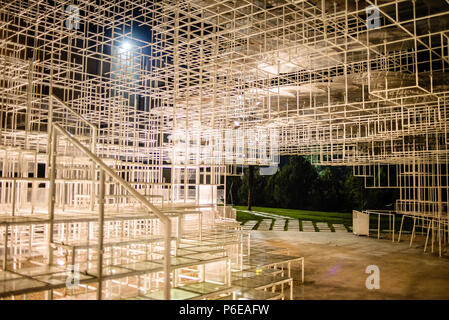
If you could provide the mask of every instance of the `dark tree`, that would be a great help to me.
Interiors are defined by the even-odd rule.
[[[391,209],[398,195],[396,189],[365,188],[363,178],[355,177],[351,167],[321,166],[314,166],[307,157],[299,156],[289,156],[285,164],[281,166],[277,173],[271,176],[260,176],[258,167],[250,166],[244,170],[244,175],[229,178],[227,186],[227,194],[233,205],[247,206],[248,210],[252,210],[252,206],[272,207],[335,212],[350,212],[354,209]],[[385,178],[386,172],[381,170],[381,175]],[[389,173],[393,176],[394,172]]]
[[[249,166],[248,171],[248,210],[251,211],[252,209],[252,197],[254,178],[254,166]]]

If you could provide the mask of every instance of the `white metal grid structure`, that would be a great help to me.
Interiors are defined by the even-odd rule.
[[[133,1],[91,0],[65,1],[35,0],[0,0],[0,159],[1,165],[0,196],[3,279],[19,279],[3,292],[13,295],[42,291],[50,298],[63,295],[64,282],[45,283],[45,275],[62,272],[53,263],[77,263],[83,270],[84,298],[119,298],[146,295],[169,298],[171,293],[188,299],[205,295],[180,293],[179,285],[188,285],[189,279],[222,286],[208,292],[232,293],[231,270],[245,268],[244,235],[233,222],[231,208],[217,208],[217,199],[225,198],[226,177],[240,165],[276,165],[280,155],[308,155],[315,164],[353,166],[355,174],[365,178],[367,187],[399,188],[401,192],[394,211],[421,224],[438,244],[439,254],[443,254],[448,235],[449,182],[447,140],[449,41],[449,4],[443,0],[420,1],[398,0],[367,1],[267,0]],[[46,270],[19,273],[30,266],[31,261],[48,266]]]

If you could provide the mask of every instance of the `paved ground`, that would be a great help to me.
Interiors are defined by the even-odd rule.
[[[301,221],[302,229],[300,228],[298,219],[286,218],[282,216],[274,214],[255,211],[249,211],[241,210],[264,218],[259,224],[257,220],[250,220],[245,222],[243,226],[244,230],[255,230],[266,231],[270,230],[275,231],[287,231],[320,232],[333,232],[328,223],[322,222],[317,222],[315,227],[312,221],[303,220]],[[334,228],[335,232],[346,232],[350,231],[342,224],[329,224]],[[271,223],[274,219],[274,223],[271,230]],[[287,223],[287,227],[285,228],[286,223]]]
[[[317,222],[316,225],[318,228],[320,232],[331,232],[331,228],[330,230],[328,223],[322,222]]]
[[[289,221],[288,219],[287,231],[294,231],[298,232],[299,230],[299,221],[295,219],[295,220],[290,219]]]
[[[252,230],[257,223],[259,221],[251,220],[249,221],[248,221],[243,225],[243,229],[246,230]]]
[[[316,231],[314,226],[313,225],[312,221],[307,221],[303,220],[302,223],[302,231],[305,232],[314,232]]]
[[[272,220],[270,219],[266,219],[262,220],[259,224],[257,228],[257,230],[266,231],[270,229],[272,222]]]
[[[286,225],[286,220],[284,219],[276,219],[273,226],[272,230],[275,231],[284,231],[285,223]]]
[[[347,232],[294,232],[272,231],[254,231],[250,234],[256,239],[268,241],[271,245],[289,249],[290,253],[305,257],[305,286],[296,285],[294,292],[296,299],[449,299],[449,260],[447,256],[441,258],[435,255],[423,252],[423,239],[417,239],[413,248],[409,248],[408,241],[393,243],[388,240],[380,240],[364,237],[359,237]],[[380,273],[380,290],[368,290],[365,285],[366,280],[369,275],[364,272],[369,265],[375,265],[379,267]],[[299,274],[299,269],[294,271]],[[405,241],[409,236],[405,235]]]

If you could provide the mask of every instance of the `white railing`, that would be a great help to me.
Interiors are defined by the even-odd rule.
[[[91,140],[91,152],[96,155],[96,149],[98,133],[98,127],[86,119],[76,111],[74,110],[66,103],[53,94],[50,97],[51,100],[56,102],[76,118],[82,122],[91,129],[92,133]],[[91,189],[92,189],[90,202],[92,211],[94,210],[95,196],[93,190],[94,190],[95,182],[94,174],[95,166],[92,162],[91,172],[92,180],[92,185]]]
[[[87,148],[58,124],[53,122],[51,129],[51,145],[49,151],[49,168],[50,172],[49,177],[49,201],[48,208],[50,224],[49,237],[49,264],[53,262],[52,244],[53,240],[54,220],[55,187],[56,173],[56,157],[57,135],[62,135],[100,168],[99,208],[99,229],[98,260],[98,280],[99,284],[97,298],[101,299],[103,243],[104,200],[105,180],[105,173],[109,175],[115,182],[119,184],[133,196],[145,207],[159,218],[164,226],[164,299],[170,299],[170,263],[171,259],[170,255],[171,247],[171,220],[166,216],[156,207],[126,181],[118,175],[113,169],[108,166],[99,158],[93,153],[95,143],[93,139],[92,150]],[[91,180],[95,181],[95,175],[93,175]],[[95,190],[92,187],[92,196]]]

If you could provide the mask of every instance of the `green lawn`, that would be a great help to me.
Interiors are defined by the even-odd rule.
[[[304,210],[290,209],[274,208],[260,207],[252,207],[254,211],[264,212],[269,213],[277,214],[282,216],[304,220],[308,220],[318,222],[345,223],[343,224],[352,225],[352,213],[327,212],[315,211]],[[237,220],[241,221],[248,220],[260,220],[262,217],[254,216],[257,218],[249,218],[254,215],[245,212],[239,211],[248,209],[244,206],[234,206],[237,210]]]
[[[262,220],[262,217],[249,213],[237,210],[237,221],[241,222],[251,220]]]
[[[277,214],[278,215],[301,220],[307,220],[315,222],[339,223],[348,226],[352,226],[352,213],[328,212],[304,210],[290,209],[277,208],[259,207],[251,207],[255,211]],[[260,220],[264,218],[248,213],[240,210],[247,210],[247,206],[233,206],[237,211],[237,220],[241,222],[251,220]],[[377,215],[370,215],[370,228],[377,228]],[[381,220],[381,224],[382,228],[388,228],[388,219],[384,216]],[[399,230],[400,223],[401,219],[400,216],[395,216],[395,229]],[[410,219],[406,219],[404,226],[404,230],[411,230],[411,223]]]

